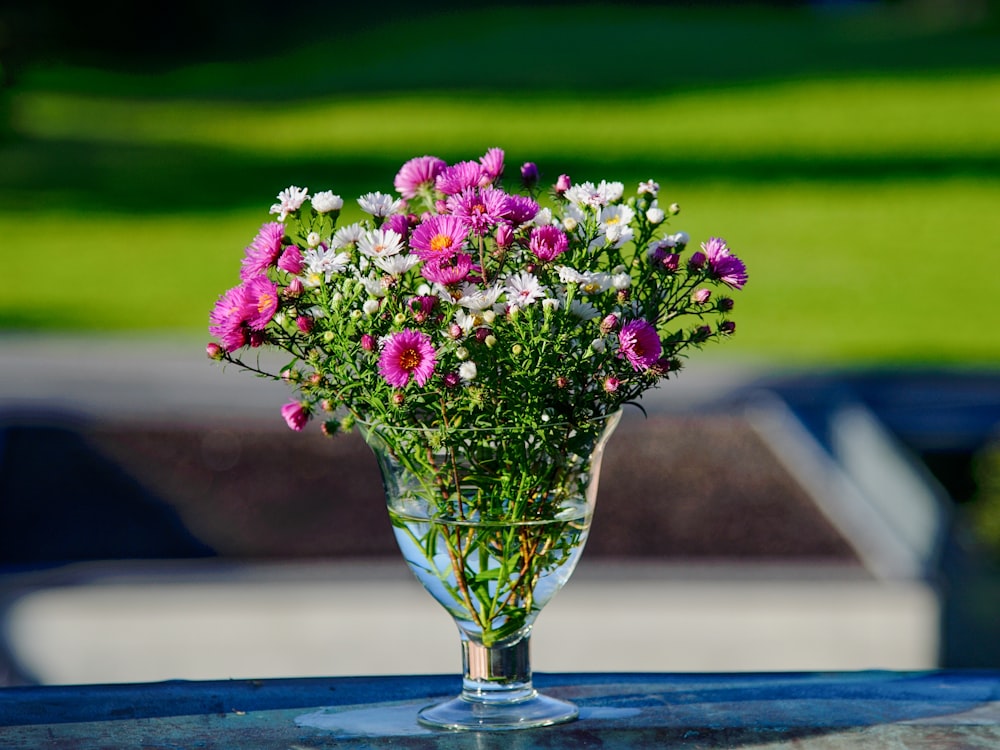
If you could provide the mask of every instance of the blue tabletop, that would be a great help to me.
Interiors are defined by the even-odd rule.
[[[426,729],[415,722],[417,709],[436,699],[457,693],[460,681],[454,676],[363,677],[156,683],[131,685],[20,687],[0,689],[0,749],[11,750],[49,748],[321,748],[331,747],[484,748],[731,748],[888,748],[899,749],[1000,748],[1000,671],[933,671],[766,674],[535,674],[535,684],[546,693],[576,702],[582,711],[577,721],[559,726],[502,733],[453,733]]]

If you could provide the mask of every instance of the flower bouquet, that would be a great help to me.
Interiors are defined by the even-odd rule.
[[[296,431],[318,416],[327,435],[357,427],[376,454],[383,476],[390,518],[405,559],[427,590],[453,615],[462,637],[465,673],[461,697],[420,713],[423,723],[452,728],[495,729],[549,724],[574,717],[575,707],[538,694],[532,687],[526,647],[533,619],[572,573],[590,526],[603,447],[622,409],[680,369],[686,351],[734,334],[731,295],[748,281],[744,263],[717,237],[689,252],[689,236],[665,228],[679,207],[660,207],[656,182],[642,182],[629,198],[620,182],[573,182],[563,174],[546,190],[533,163],[524,163],[513,190],[504,186],[504,152],[493,147],[482,158],[452,164],[428,155],[406,161],[394,179],[395,194],[372,192],[357,199],[364,219],[338,227],[344,200],[329,191],[311,193],[294,185],[283,191],[242,259],[241,282],[221,296],[210,316],[209,357],[291,385],[298,396],[282,408],[283,419]],[[259,347],[276,348],[291,357],[285,367],[271,373],[246,354]]]

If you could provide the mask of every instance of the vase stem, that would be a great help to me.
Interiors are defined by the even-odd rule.
[[[517,640],[488,647],[479,642],[463,637],[462,641],[464,674],[463,681],[463,694],[468,700],[489,701],[517,701],[532,697],[535,693],[532,685],[529,652],[529,637],[525,635]]]

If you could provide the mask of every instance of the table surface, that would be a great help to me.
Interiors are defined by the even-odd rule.
[[[11,750],[49,748],[315,748],[337,747],[476,748],[735,748],[887,748],[900,749],[1000,748],[1000,671],[950,671],[904,672],[871,671],[826,673],[696,674],[535,674],[535,685],[548,694],[572,700],[582,709],[579,720],[560,726],[500,733],[455,733],[425,729],[414,721],[417,709],[460,688],[457,676],[354,677],[154,683],[150,684],[22,687],[0,689],[0,749]]]

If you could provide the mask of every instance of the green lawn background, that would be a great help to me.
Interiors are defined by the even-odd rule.
[[[465,11],[425,20],[389,21],[356,33],[317,34],[263,57],[174,66],[149,75],[49,64],[30,66],[5,93],[9,125],[0,146],[0,325],[5,331],[206,335],[207,313],[219,293],[236,282],[241,250],[264,220],[275,194],[289,183],[337,191],[348,200],[368,190],[389,190],[397,167],[408,157],[431,152],[449,160],[475,158],[491,145],[505,148],[511,175],[523,160],[536,160],[548,181],[566,171],[576,180],[620,179],[630,187],[649,177],[661,182],[661,200],[683,206],[672,225],[699,241],[720,234],[749,265],[750,281],[736,303],[737,332],[724,354],[783,363],[1000,363],[996,308],[1000,294],[1000,38],[993,15],[971,21],[906,14],[899,4],[836,14],[811,10],[707,11],[599,6]]]

